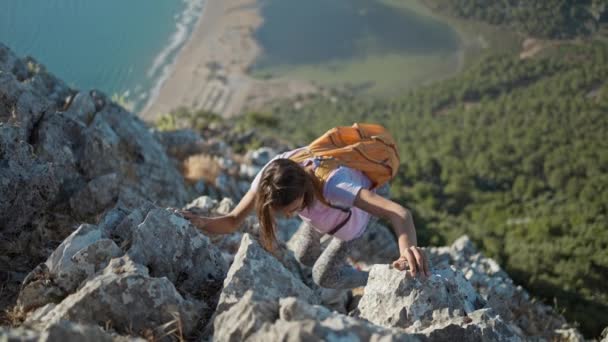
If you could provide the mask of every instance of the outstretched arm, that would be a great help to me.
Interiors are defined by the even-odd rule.
[[[358,193],[355,199],[354,205],[359,208],[375,216],[383,218],[391,222],[392,227],[398,239],[399,248],[401,257],[392,264],[397,268],[403,270],[406,268],[402,261],[407,260],[413,275],[418,273],[429,276],[428,262],[424,253],[417,245],[416,231],[411,213],[406,208],[367,189],[361,189]]]
[[[216,217],[205,217],[199,216],[189,211],[185,210],[179,211],[182,215],[200,229],[206,232],[217,234],[227,234],[236,231],[249,213],[253,210],[255,201],[255,193],[253,190],[249,190],[234,209],[227,215]]]

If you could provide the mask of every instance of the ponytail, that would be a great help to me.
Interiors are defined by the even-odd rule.
[[[269,199],[269,192],[260,191],[257,196],[256,205],[256,210],[260,224],[260,233],[261,243],[266,251],[273,252],[275,248],[276,238],[276,233],[275,229],[276,225],[274,217],[271,211],[271,203]]]
[[[288,205],[301,197],[304,197],[303,206],[306,207],[312,205],[315,195],[315,189],[310,175],[297,163],[289,159],[276,159],[268,164],[262,173],[256,195],[256,211],[260,225],[260,242],[265,249],[270,252],[274,252],[276,241],[276,222],[272,211]]]

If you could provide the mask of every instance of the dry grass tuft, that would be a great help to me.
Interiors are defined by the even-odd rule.
[[[187,182],[194,183],[202,179],[208,183],[214,183],[221,170],[219,163],[212,156],[205,154],[198,154],[188,157],[182,164],[182,172],[184,177]]]
[[[26,313],[16,305],[12,307],[3,311],[0,315],[0,322],[2,325],[6,325],[13,328],[21,325],[24,321],[26,317]]]
[[[176,340],[180,342],[185,342],[183,331],[183,324],[179,313],[174,311],[170,313],[173,318],[172,320],[158,327],[158,330],[162,331],[162,335],[158,336],[158,340],[162,340],[166,337],[170,337],[172,340]],[[151,342],[156,341],[154,338]]]

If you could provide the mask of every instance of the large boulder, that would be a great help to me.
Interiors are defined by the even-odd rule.
[[[4,270],[11,276],[1,279],[10,283],[4,288],[12,293],[32,266],[44,261],[57,246],[56,241],[62,241],[82,223],[96,224],[101,216],[116,205],[129,209],[135,209],[147,203],[178,207],[186,203],[188,196],[183,177],[167,155],[163,146],[141,119],[113,102],[100,91],[78,91],[69,87],[32,58],[19,58],[0,42],[0,250],[6,251],[0,260],[8,266]],[[52,297],[55,302],[62,294],[56,290],[62,286],[51,288],[38,282],[41,288],[49,290],[38,304]],[[0,303],[0,310],[4,310],[9,301],[2,299]],[[68,285],[63,292],[72,290],[73,285]],[[110,248],[107,240],[102,248]]]
[[[469,237],[465,235],[456,240],[450,247],[429,248],[428,253],[436,267],[443,267],[447,265],[453,265],[463,273],[465,277],[493,310],[505,321],[516,326],[527,336],[531,338],[542,338],[550,340],[582,341],[580,333],[568,325],[564,317],[555,312],[551,307],[533,299],[524,288],[515,284],[506,272],[492,259],[486,257],[478,251]]]
[[[407,273],[393,269],[387,265],[376,265],[371,269],[369,281],[358,307],[360,317],[382,326],[400,328],[424,340],[440,341],[444,340],[475,341],[481,340],[494,341],[523,341],[523,336],[518,328],[505,322],[495,311],[486,307],[486,303],[459,271],[452,266],[445,266],[433,269],[430,278],[416,278]]]
[[[81,283],[105,267],[111,259],[123,255],[123,251],[112,238],[121,244],[134,261],[148,267],[152,276],[166,277],[184,293],[191,294],[198,298],[214,298],[222,286],[228,267],[219,250],[212,245],[208,238],[199,232],[186,220],[164,209],[143,207],[128,214],[119,215],[113,211],[105,217],[104,221],[112,221],[111,215],[118,215],[115,220],[123,219],[118,222],[96,225],[84,224],[62,242],[43,265],[32,272],[25,283],[20,295],[19,303],[25,309],[56,301],[62,294],[66,295],[73,292]],[[119,234],[114,234],[115,229]]]
[[[58,229],[82,222],[95,223],[99,215],[118,203],[136,208],[147,200],[163,205],[180,206],[188,200],[183,178],[166,154],[164,148],[141,120],[112,102],[99,91],[81,92],[71,89],[63,82],[46,71],[44,67],[31,58],[19,59],[5,46],[0,43],[0,160],[0,190],[3,195],[0,199],[0,234],[28,233],[40,228],[49,230]]]
[[[147,215],[143,222],[133,229],[131,237],[131,245],[127,253],[136,262],[148,267],[152,276],[159,277],[166,277],[178,287],[182,293],[190,293],[199,298],[213,298],[221,289],[228,267],[219,250],[212,245],[208,238],[195,229],[189,221],[164,209],[153,209]]]
[[[25,278],[18,300],[19,308],[28,314],[28,323],[42,330],[61,319],[100,325],[109,320],[123,333],[136,326],[138,334],[147,329],[155,332],[157,337],[163,334],[155,328],[176,320],[184,326],[184,334],[190,334],[199,324],[204,325],[215,307],[228,267],[219,250],[188,221],[170,211],[148,205],[130,212],[122,208],[116,208],[107,213],[97,225],[83,224],[63,242],[51,255],[46,262],[40,265]],[[145,311],[159,311],[151,314]]]
[[[421,341],[415,336],[410,335],[396,329],[387,328],[375,325],[363,320],[333,312],[322,306],[310,304],[297,298],[283,298],[277,305],[278,316],[272,320],[266,320],[257,331],[249,336],[248,341],[283,341],[288,340],[301,341]]]
[[[113,240],[107,238],[104,230],[95,225],[83,224],[62,242],[59,246],[44,263],[35,268],[24,280],[18,300],[19,306],[26,311],[45,304],[59,301],[72,292],[85,280],[104,268],[112,258],[122,256],[122,251]]]
[[[485,302],[476,292],[462,274],[452,267],[447,267],[433,270],[431,276],[427,278],[413,277],[410,272],[405,272],[394,269],[387,265],[374,265],[371,270],[368,283],[364,294],[359,303],[358,308],[361,317],[379,325],[407,329],[421,330],[433,324],[435,313],[439,311],[447,311],[450,316],[464,316],[485,306]]]
[[[223,314],[218,316],[215,321],[214,341],[271,341],[292,340],[303,341],[342,341],[346,340],[365,341],[371,340],[394,341],[420,341],[416,337],[410,336],[399,330],[381,327],[362,320],[334,312],[321,305],[312,305],[305,301],[294,297],[283,298],[279,300],[273,299],[259,299],[255,300],[253,291],[248,291],[244,297]]]
[[[238,251],[226,277],[215,314],[221,314],[237,303],[248,291],[252,291],[253,300],[264,300],[271,301],[290,296],[299,298],[309,303],[318,304],[320,299],[300,280],[299,276],[295,275],[278,260],[262,248],[260,244],[248,234],[244,234]]]
[[[187,196],[182,176],[170,161],[165,152],[163,147],[140,119],[114,104],[105,106],[103,111],[97,113],[85,131],[84,152],[78,163],[89,180],[111,172],[119,172],[121,182],[137,190],[142,197],[155,201],[159,204],[176,206],[186,204]],[[98,160],[105,160],[99,164]]]
[[[235,331],[231,328],[234,324],[235,311],[244,312],[254,320],[264,317],[270,317],[274,315],[265,303],[276,303],[280,298],[289,297],[296,297],[308,303],[319,304],[319,299],[315,293],[302,282],[298,275],[294,274],[273,256],[263,249],[261,245],[248,234],[244,234],[238,251],[226,277],[213,322],[214,338],[221,340],[232,340],[237,337],[244,338],[247,333],[242,331]],[[259,312],[250,312],[249,306],[266,308]],[[239,304],[242,298],[247,298],[248,304]],[[235,309],[231,308],[236,305],[240,306]],[[250,327],[249,332],[256,330]]]
[[[111,237],[113,231],[119,223],[126,220],[128,212],[122,208],[118,207],[109,211],[100,221],[98,225],[83,224],[65,239],[51,254],[44,263],[38,264],[23,280],[17,302],[20,308],[26,312],[48,303],[56,303],[72,292],[84,281],[105,267],[112,258],[122,255],[122,251]]]
[[[36,326],[42,330],[46,330],[50,325],[55,324],[61,320],[68,320],[79,323],[104,325],[109,322],[119,333],[127,333],[133,331],[141,333],[148,329],[155,329],[178,318],[186,334],[190,334],[196,326],[203,311],[208,310],[204,302],[184,299],[173,285],[166,277],[156,278],[150,276],[147,268],[134,262],[126,255],[125,257],[113,259],[105,269],[95,277],[84,284],[79,290],[65,298],[61,303],[46,310],[43,314],[34,316],[26,324]]]

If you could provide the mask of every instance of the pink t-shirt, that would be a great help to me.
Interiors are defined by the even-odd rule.
[[[373,184],[362,172],[345,166],[342,166],[331,172],[324,186],[323,193],[325,200],[334,206],[342,208],[350,208],[352,213],[350,218],[347,223],[336,232],[333,236],[344,241],[348,241],[360,237],[365,230],[370,218],[370,214],[365,211],[353,206],[356,197],[361,188],[369,189]],[[322,233],[327,233],[336,227],[347,218],[348,213],[338,209],[330,207],[315,199],[312,205],[299,213],[300,218]],[[251,189],[257,190],[260,177],[266,166],[264,166],[254,179],[251,185]],[[281,158],[288,158],[300,149],[289,151],[278,155],[270,161]],[[306,166],[313,162],[315,169],[319,161],[315,158],[311,158],[303,161],[301,165]]]

